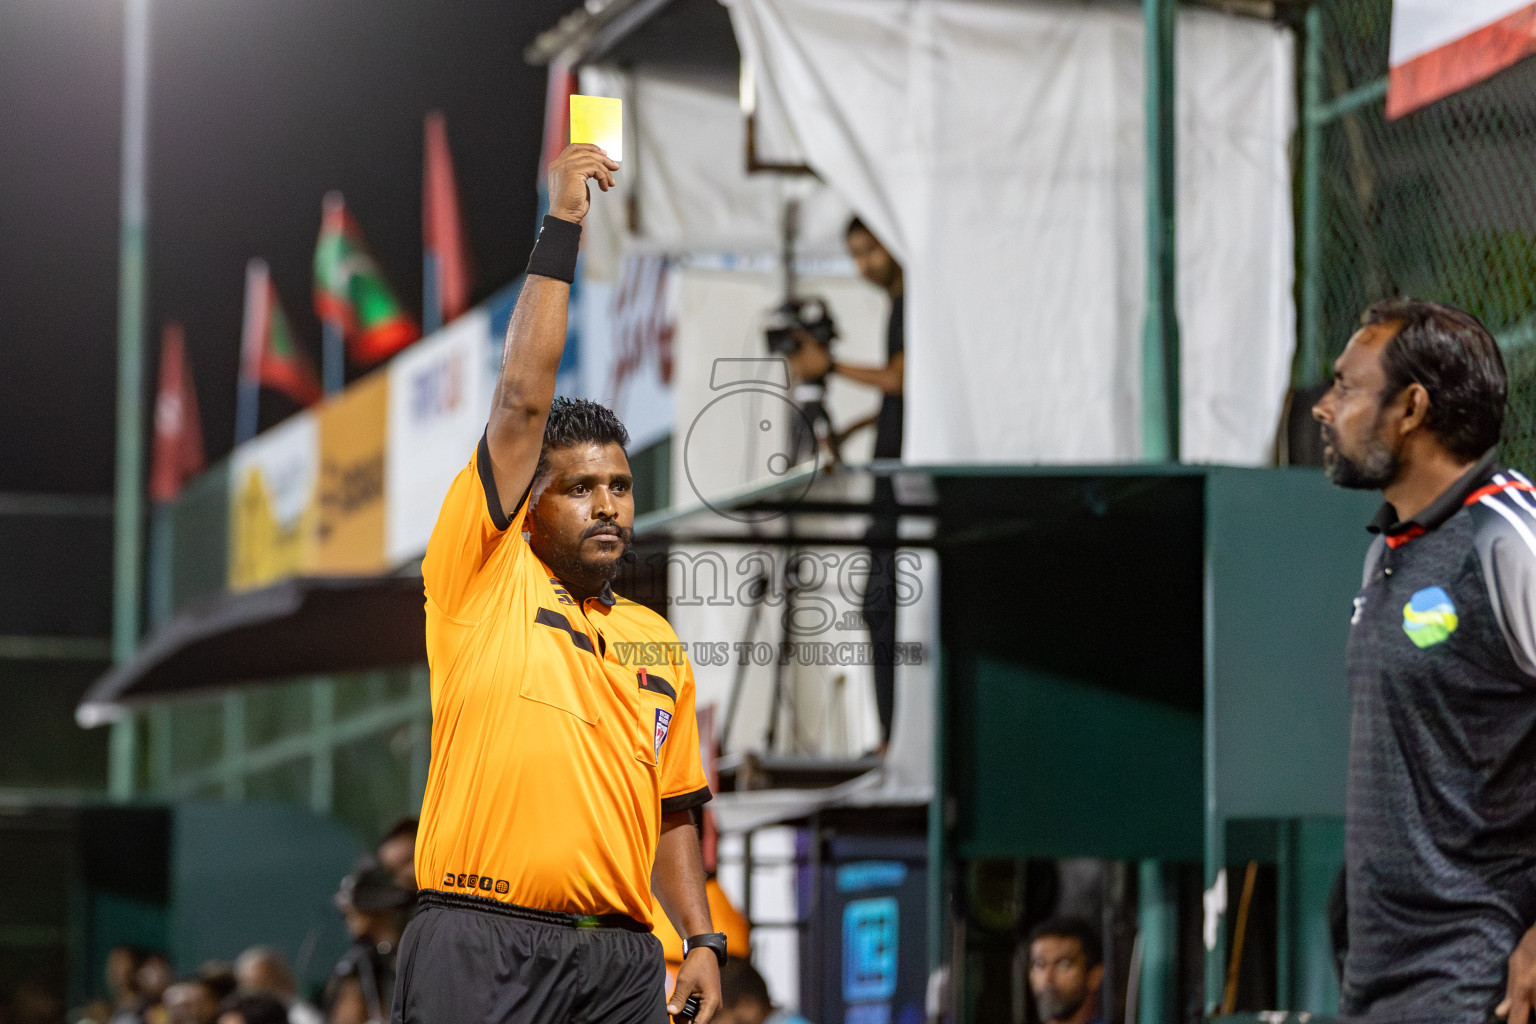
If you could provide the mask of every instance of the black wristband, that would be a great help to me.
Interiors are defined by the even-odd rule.
[[[529,259],[526,272],[559,280],[569,283],[573,283],[579,250],[581,225],[550,215],[546,215]]]

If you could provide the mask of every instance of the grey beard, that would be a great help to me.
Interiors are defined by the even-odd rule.
[[[1335,438],[1328,438],[1331,454],[1325,455],[1324,467],[1327,478],[1335,485],[1346,489],[1381,490],[1397,478],[1400,470],[1400,458],[1384,443],[1375,437],[1368,443],[1363,457],[1357,460],[1346,457],[1339,451]]]

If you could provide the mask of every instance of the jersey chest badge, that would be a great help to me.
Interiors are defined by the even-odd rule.
[[[1418,647],[1423,649],[1443,642],[1454,633],[1458,625],[1458,616],[1454,605],[1444,590],[1438,587],[1429,587],[1413,594],[1409,602],[1403,609],[1403,628],[1410,640]]]
[[[655,754],[659,759],[659,752],[666,738],[672,718],[672,713],[662,709],[656,709],[655,714],[654,741]]]

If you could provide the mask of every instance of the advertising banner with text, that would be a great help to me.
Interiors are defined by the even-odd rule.
[[[318,412],[320,460],[317,529],[313,563],[305,570],[328,575],[376,573],[387,568],[384,546],[386,517],[385,496],[386,428],[390,375],[379,371],[355,383],[322,406]]]
[[[316,498],[319,473],[319,420],[313,412],[301,412],[235,449],[230,465],[230,530],[229,589],[246,590],[305,571],[313,562],[318,510]]]
[[[404,351],[389,365],[388,444],[385,459],[385,560],[391,567],[423,554],[450,482],[472,457],[487,422],[491,373],[488,359],[491,318],[479,308],[463,316],[430,338]]]

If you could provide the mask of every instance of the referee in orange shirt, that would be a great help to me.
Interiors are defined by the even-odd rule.
[[[664,618],[611,592],[634,520],[626,431],[612,412],[594,403],[553,398],[589,180],[607,192],[619,165],[594,145],[571,145],[550,167],[550,204],[507,335],[504,360],[485,436],[447,495],[423,561],[433,718],[431,761],[416,850],[421,908],[402,937],[392,1020],[406,1024],[663,1024],[695,995],[698,1024],[707,1024],[719,1005],[725,937],[712,931],[694,812],[711,798],[701,766],[691,667]],[[673,993],[667,997],[662,946],[652,932],[652,894],[688,944]],[[665,665],[625,665],[621,653],[666,651]]]

